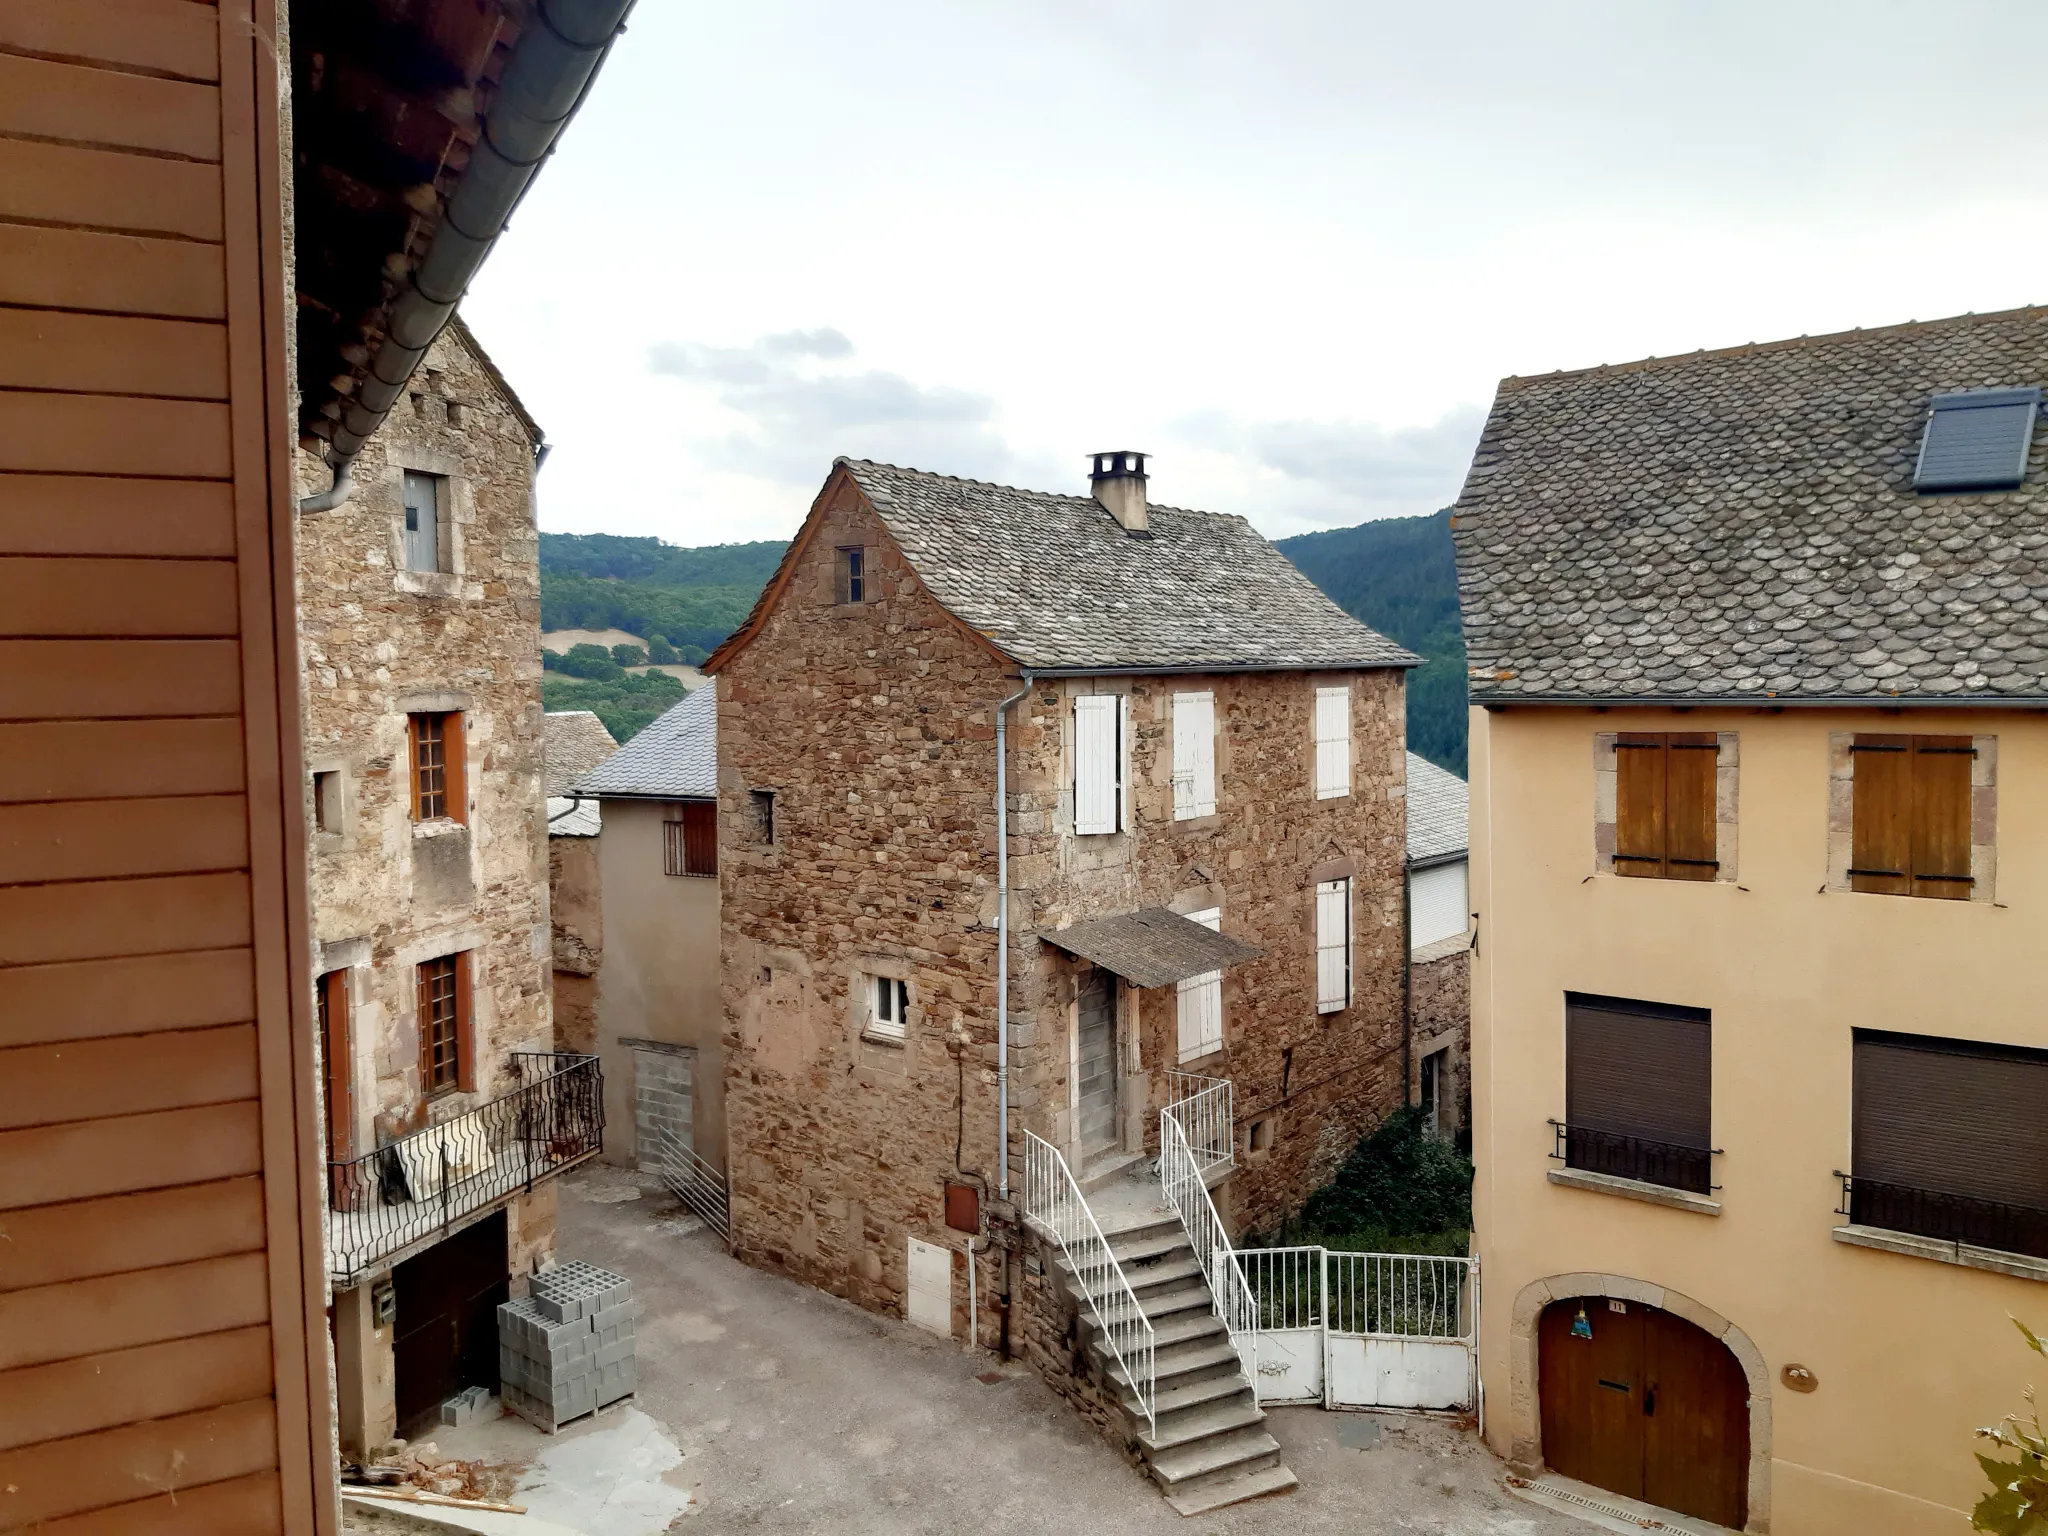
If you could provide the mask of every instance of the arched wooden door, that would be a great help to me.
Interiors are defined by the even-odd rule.
[[[1749,1451],[1748,1383],[1735,1357],[1720,1341],[1673,1314],[1633,1302],[1587,1297],[1554,1302],[1542,1315],[1539,1332],[1539,1391],[1544,1461],[1558,1473],[1632,1498],[1739,1530],[1745,1525]]]

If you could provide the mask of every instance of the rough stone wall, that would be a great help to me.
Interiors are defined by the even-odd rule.
[[[1126,1009],[1135,1008],[1138,1061],[1122,1083],[1127,1146],[1154,1149],[1170,1069],[1232,1080],[1241,1167],[1217,1196],[1225,1218],[1237,1230],[1268,1229],[1326,1180],[1362,1134],[1403,1101],[1401,1070],[1405,766],[1402,676],[1376,669],[1353,674],[1249,673],[1040,683],[1017,712],[1012,872],[1017,917],[1039,929],[1156,904],[1187,912],[1218,908],[1224,931],[1264,948],[1265,956],[1224,973],[1222,1051],[1187,1063],[1178,1062],[1178,995],[1173,986],[1127,994]],[[1013,1105],[1072,1158],[1073,1000],[1080,967],[1050,946],[1019,943],[1018,957],[1027,961],[1028,1023],[1017,1037],[1031,1059],[1013,1074]],[[1127,691],[1134,829],[1110,836],[1072,837],[1070,738],[1074,695]],[[1178,822],[1172,819],[1172,697],[1201,690],[1214,695],[1217,815]],[[1352,878],[1353,974],[1351,1007],[1317,1014],[1314,883],[1341,873]],[[1318,800],[1312,779],[1314,690],[1349,679],[1352,686],[1352,775],[1350,795]],[[1271,1148],[1251,1155],[1245,1140],[1252,1121],[1274,1116]]]
[[[555,1046],[558,1050],[589,1053],[597,1051],[597,975],[603,954],[602,894],[597,837],[551,836],[548,840],[548,858],[553,979],[553,1022]]]
[[[944,1185],[967,1170],[992,1171],[995,1138],[994,705],[1008,690],[997,658],[929,599],[866,505],[842,478],[763,633],[718,675],[722,977],[728,1142],[735,1252],[879,1311],[903,1313],[909,1236],[958,1250],[966,1238],[943,1225]],[[896,975],[910,982],[909,1038],[893,1044],[864,1038],[865,976]],[[835,605],[835,549],[849,544],[866,549],[870,601],[858,606]],[[773,845],[759,842],[749,793],[773,791]],[[998,1266],[984,1257],[977,1288],[990,1301]]]
[[[1440,1129],[1452,1136],[1470,1127],[1471,959],[1468,936],[1460,935],[1416,952],[1412,984],[1412,1012],[1417,1085],[1422,1057],[1440,1048],[1446,1051],[1447,1081],[1440,1090]]]
[[[525,423],[461,333],[452,327],[435,343],[404,399],[359,456],[354,495],[335,511],[301,516],[298,531],[308,770],[341,773],[341,828],[313,834],[311,907],[321,970],[348,967],[355,1049],[356,1150],[365,1152],[422,1119],[414,966],[442,954],[471,951],[478,1094],[447,1094],[424,1108],[429,1120],[459,1113],[509,1086],[509,1051],[551,1048],[542,709],[539,692],[537,539],[532,512],[532,443]],[[407,712],[416,709],[463,709],[466,723],[467,826],[414,824],[410,809]],[[424,574],[401,570],[404,468],[447,475],[450,493],[444,513],[452,571]],[[326,472],[302,455],[301,484],[325,486]]]
[[[1013,1348],[1112,1445],[1135,1465],[1141,1462],[1142,1447],[1135,1436],[1133,1423],[1088,1346],[1093,1322],[1057,1268],[1060,1256],[1058,1245],[1033,1233],[1024,1236],[1011,1339]]]
[[[851,484],[830,483],[783,597],[719,677],[721,952],[735,1251],[880,1311],[902,1312],[908,1236],[958,1249],[965,1239],[942,1225],[945,1182],[995,1172],[995,703],[1017,688],[1008,666],[934,603]],[[1238,1126],[1276,1114],[1274,1143],[1219,1193],[1234,1226],[1269,1227],[1325,1179],[1364,1131],[1401,1101],[1402,882],[1405,829],[1402,679],[1398,671],[1353,673],[1353,792],[1317,801],[1312,787],[1314,690],[1344,675],[1252,674],[1038,683],[1011,714],[1012,1138],[1033,1129],[1073,1156],[1070,1105],[1076,965],[1035,935],[1066,923],[1149,905],[1222,909],[1223,928],[1267,950],[1224,979],[1224,1049],[1184,1070],[1235,1079]],[[1074,839],[1068,754],[1073,693],[1114,688],[1131,693],[1134,831]],[[1134,1152],[1150,1141],[1177,1057],[1176,990],[1127,995],[1123,1141]],[[1172,693],[1197,688],[1216,696],[1218,814],[1176,824],[1171,811]],[[1342,1013],[1317,1014],[1313,882],[1339,871],[1354,878],[1354,1002]],[[908,1040],[889,1044],[863,1035],[868,977],[902,977],[911,984]],[[871,600],[836,603],[836,549],[864,548]],[[773,793],[773,843],[759,842],[754,794]],[[998,1266],[983,1259],[976,1288],[989,1305]]]

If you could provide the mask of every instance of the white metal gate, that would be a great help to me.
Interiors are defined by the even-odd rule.
[[[1468,1258],[1332,1251],[1320,1247],[1238,1250],[1235,1257],[1258,1306],[1256,1389],[1262,1403],[1317,1402],[1325,1407],[1470,1408],[1476,1399],[1477,1276]]]

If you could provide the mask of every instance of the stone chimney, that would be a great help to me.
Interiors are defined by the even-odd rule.
[[[1140,534],[1148,532],[1146,455],[1125,450],[1094,453],[1091,486],[1093,494],[1127,533]]]

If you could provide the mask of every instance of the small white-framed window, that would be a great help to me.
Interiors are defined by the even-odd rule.
[[[1315,889],[1318,1000],[1318,1013],[1342,1011],[1351,1004],[1352,947],[1351,882],[1348,877],[1319,883]]]
[[[1172,778],[1174,820],[1187,820],[1216,814],[1216,800],[1213,693],[1207,692],[1174,694],[1172,702],[1173,754]]]
[[[1118,694],[1084,695],[1075,699],[1074,732],[1074,830],[1077,835],[1114,834],[1124,829],[1123,758],[1124,695]]]
[[[866,1033],[878,1037],[897,1040],[906,1039],[909,1007],[907,981],[899,978],[874,976],[866,979],[869,996],[869,1017]]]
[[[1178,1057],[1182,1063],[1205,1057],[1221,1049],[1223,1038],[1221,999],[1222,971],[1211,971],[1187,978],[1178,983]],[[1187,918],[1214,931],[1220,930],[1220,907],[1186,914]]]
[[[417,572],[440,572],[447,569],[443,559],[441,528],[447,498],[445,476],[408,470],[403,472],[404,531],[403,548],[405,569]]]
[[[1314,792],[1317,799],[1347,796],[1351,790],[1351,705],[1349,684],[1316,688],[1314,717]]]

